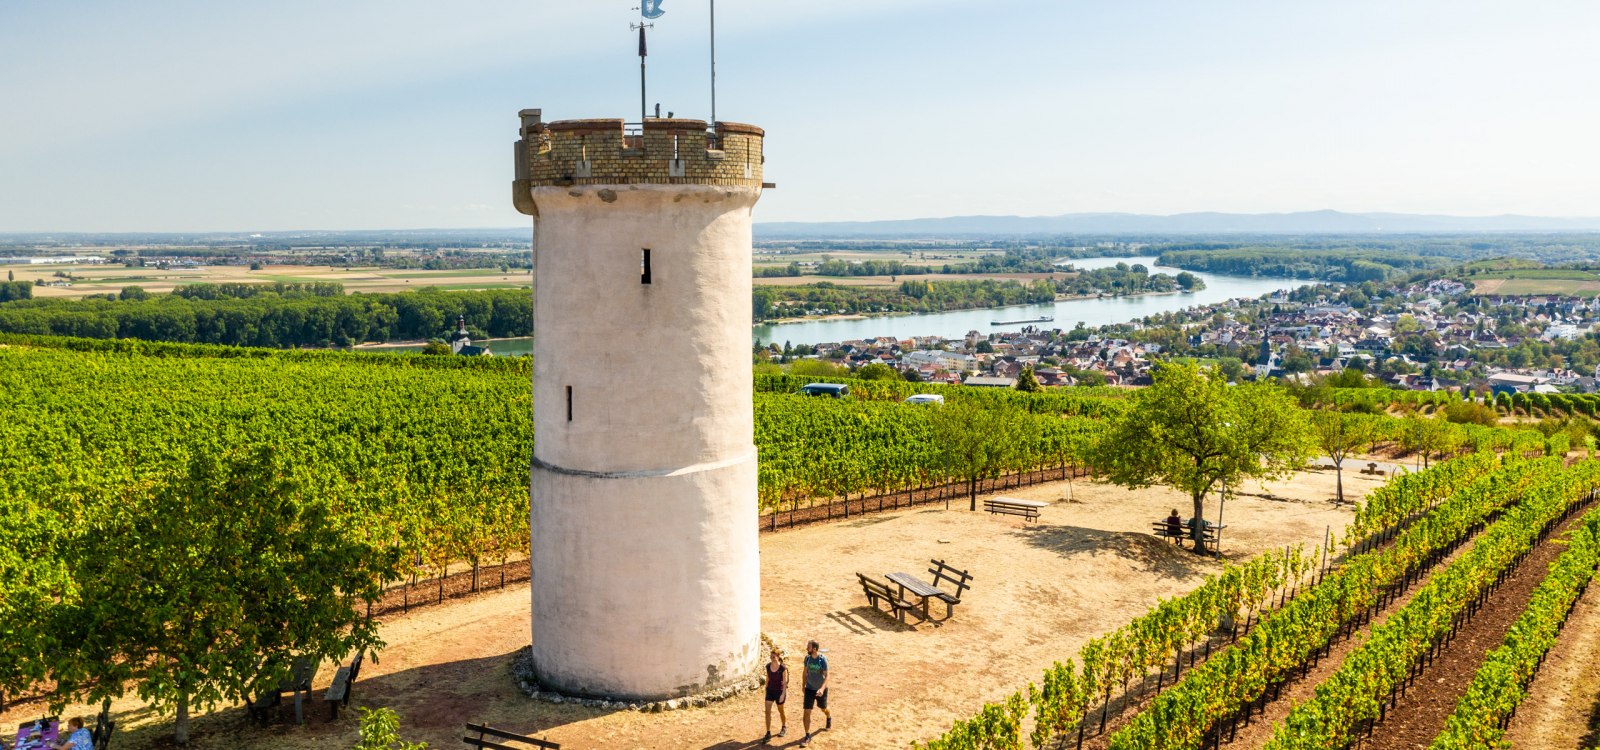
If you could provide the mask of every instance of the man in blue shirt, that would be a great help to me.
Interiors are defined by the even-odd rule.
[[[813,707],[820,708],[826,717],[825,729],[831,729],[831,714],[828,709],[828,683],[829,669],[827,659],[821,655],[819,644],[814,640],[808,642],[806,656],[804,662],[804,690],[802,719],[805,736],[799,744],[803,746],[808,745],[813,735],[810,729],[810,720]]]

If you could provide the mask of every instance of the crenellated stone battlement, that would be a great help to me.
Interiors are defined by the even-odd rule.
[[[676,184],[759,188],[763,186],[763,129],[748,124],[717,122],[713,130],[705,121],[689,119],[652,119],[631,130],[622,119],[592,119],[543,122],[539,109],[522,111],[521,139],[516,144],[516,191],[520,198],[534,187],[595,185]]]

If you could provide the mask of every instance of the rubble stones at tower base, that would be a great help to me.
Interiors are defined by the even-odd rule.
[[[726,683],[714,690],[696,695],[660,701],[646,702],[589,697],[575,697],[541,689],[536,681],[531,646],[518,651],[512,660],[511,671],[520,689],[531,698],[559,705],[574,705],[602,710],[652,713],[702,707],[763,688],[764,680],[761,671]]]

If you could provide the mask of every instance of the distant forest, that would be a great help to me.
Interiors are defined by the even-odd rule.
[[[344,295],[338,284],[286,285],[201,285],[185,286],[172,295],[150,295],[134,286],[117,295],[107,295],[78,300],[56,299],[19,300],[0,304],[0,333],[70,336],[89,338],[135,338],[156,341],[281,348],[347,346],[359,343],[438,338],[454,328],[462,315],[475,336],[508,337],[532,334],[532,299],[526,290],[448,292],[425,289],[406,293]]]

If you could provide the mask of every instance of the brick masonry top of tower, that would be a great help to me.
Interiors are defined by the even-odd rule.
[[[763,186],[763,129],[745,124],[719,121],[712,130],[705,121],[686,119],[652,119],[631,130],[621,119],[596,119],[543,122],[539,110],[522,111],[521,139],[516,144],[516,185],[519,209],[524,199],[519,196],[529,188],[547,186],[654,184],[668,185],[679,184],[759,188]]]

